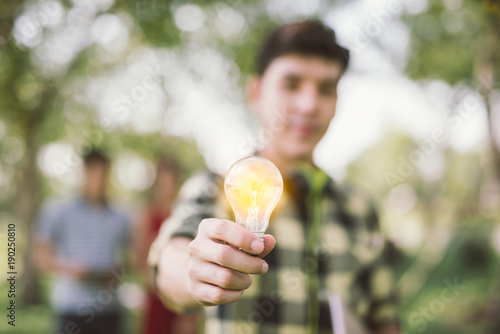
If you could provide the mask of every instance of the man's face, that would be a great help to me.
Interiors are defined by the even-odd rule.
[[[174,171],[166,169],[159,169],[158,171],[155,189],[155,194],[157,197],[157,199],[173,198],[177,190],[178,180],[177,174]]]
[[[254,80],[250,87],[250,102],[254,106],[267,137],[269,141],[267,146],[291,159],[302,159],[310,157],[315,147],[326,132],[331,120],[335,114],[337,97],[337,85],[343,70],[339,63],[316,56],[306,56],[291,54],[279,57],[272,61],[262,77]]]
[[[85,166],[84,171],[84,188],[86,196],[88,196],[90,200],[99,201],[103,199],[105,194],[107,181],[108,171],[108,165],[103,162],[94,162]]]

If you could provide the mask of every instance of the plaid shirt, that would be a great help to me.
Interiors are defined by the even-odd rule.
[[[340,186],[317,167],[302,170],[289,179],[284,179],[284,190],[281,200],[273,212],[267,232],[276,238],[276,247],[265,259],[269,265],[269,271],[263,275],[252,275],[253,283],[243,294],[238,302],[205,308],[206,318],[205,333],[236,333],[333,333],[328,296],[334,294],[340,297],[344,306],[348,309],[369,329],[385,323],[395,323],[397,319],[392,273],[383,256],[384,240],[378,230],[378,221],[374,206],[361,194],[350,188]],[[205,218],[214,217],[235,220],[223,190],[223,179],[214,173],[203,172],[189,179],[182,187],[177,205],[171,217],[164,223],[158,237],[151,248],[149,262],[155,268],[161,248],[171,237],[184,236],[192,239],[196,237],[199,223]]]

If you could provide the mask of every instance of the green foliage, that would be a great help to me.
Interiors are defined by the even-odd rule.
[[[216,2],[201,0],[189,2],[203,9],[204,21],[203,34],[191,34],[180,30],[176,24],[174,11],[185,3],[179,0],[118,0],[105,12],[123,16],[130,26],[130,38],[127,46],[119,57],[103,57],[104,50],[95,44],[88,45],[77,53],[65,70],[54,76],[44,75],[36,61],[36,52],[15,42],[12,35],[14,19],[37,1],[0,1],[0,197],[0,223],[10,220],[29,221],[14,209],[21,197],[21,189],[34,198],[46,199],[59,193],[66,185],[60,180],[39,175],[40,181],[27,172],[26,161],[37,158],[41,148],[50,143],[61,142],[69,144],[78,155],[91,144],[102,148],[116,158],[126,151],[154,163],[159,153],[167,153],[176,157],[181,163],[184,179],[205,164],[191,138],[179,138],[159,132],[145,134],[136,132],[130,124],[117,128],[104,126],[91,101],[82,98],[91,80],[108,77],[127,67],[128,57],[136,50],[144,47],[180,51],[187,45],[205,46],[215,50],[237,64],[240,72],[238,84],[242,87],[255,68],[255,58],[263,32],[280,23],[280,19],[268,14],[266,1],[236,1]],[[409,283],[419,287],[415,293],[402,296],[402,322],[408,333],[419,332],[409,318],[438,297],[443,289],[443,280],[457,278],[467,286],[467,290],[456,302],[449,304],[440,316],[427,323],[425,333],[482,333],[482,326],[466,323],[467,316],[482,308],[487,297],[494,293],[498,278],[498,256],[492,248],[492,238],[499,216],[498,210],[487,208],[484,185],[492,181],[479,153],[459,154],[448,148],[443,149],[447,169],[438,180],[426,180],[417,169],[411,175],[402,177],[394,184],[389,183],[385,173],[392,170],[396,175],[400,156],[406,159],[419,145],[405,133],[388,133],[379,143],[365,153],[349,167],[345,178],[362,184],[379,200],[387,230],[416,219],[425,236],[417,249],[405,249],[396,266],[399,277],[424,263],[421,274],[425,282],[415,279]],[[453,85],[459,83],[481,88],[478,70],[484,63],[500,65],[498,41],[500,29],[499,10],[492,1],[452,1],[430,0],[428,9],[416,15],[405,14],[403,18],[411,33],[411,53],[405,72],[415,80],[439,78]],[[23,323],[14,333],[49,332],[51,314],[45,297],[42,305],[19,309],[19,321]],[[234,39],[224,39],[215,27],[218,11],[224,6],[229,6],[245,17],[246,25],[242,33]],[[417,202],[407,213],[395,213],[388,204],[390,195],[397,184],[404,184],[416,194]],[[426,242],[438,224],[444,225],[449,239],[442,248]],[[112,192],[135,202],[144,195],[114,185]],[[329,9],[336,1],[323,1],[317,15]],[[500,71],[494,69],[492,81],[500,82]],[[22,151],[22,159],[10,159],[17,149]],[[72,2],[64,0],[63,5],[67,11],[74,7]],[[0,332],[13,333],[1,321]],[[31,207],[22,209],[35,212],[38,204],[34,200]],[[445,2],[462,4],[457,8],[447,8]],[[5,294],[0,294],[0,305],[5,304]],[[132,313],[131,320],[137,321],[137,313]],[[50,28],[40,28],[43,33],[49,33]],[[168,111],[169,105],[165,104],[163,114]],[[47,285],[45,281],[42,288],[45,294]]]
[[[444,79],[450,83],[465,82],[471,83],[476,80],[474,70],[476,64],[488,51],[484,35],[495,26],[498,28],[499,13],[495,11],[491,12],[487,11],[486,1],[449,1],[451,9],[445,6],[446,1],[434,0],[430,2],[428,10],[417,15],[407,15],[403,18],[410,28],[412,33],[412,50],[410,59],[407,65],[406,72],[415,79],[434,78]],[[462,4],[455,8],[453,4]]]

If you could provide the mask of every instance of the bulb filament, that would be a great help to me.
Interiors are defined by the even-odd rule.
[[[258,208],[256,203],[257,197],[257,191],[251,191],[251,205],[248,209],[248,213],[249,215],[247,219],[247,227],[249,227],[251,232],[252,231],[257,231],[258,225],[258,216],[259,208]]]

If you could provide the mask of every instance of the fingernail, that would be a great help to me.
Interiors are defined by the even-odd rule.
[[[259,239],[255,239],[257,240],[252,241],[251,246],[251,250],[257,252],[262,252],[264,247],[263,242]]]
[[[269,267],[267,263],[268,262],[264,262],[262,266],[262,272],[263,274],[267,273]]]

